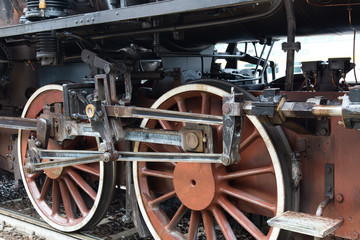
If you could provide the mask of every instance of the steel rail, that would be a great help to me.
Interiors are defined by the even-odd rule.
[[[37,236],[48,239],[76,240],[100,240],[101,238],[94,237],[89,235],[85,235],[80,233],[65,233],[57,230],[51,227],[43,221],[15,212],[11,210],[0,208],[0,221],[12,226],[12,227],[16,229],[31,236],[34,232]]]

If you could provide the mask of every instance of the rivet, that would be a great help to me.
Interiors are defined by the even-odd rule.
[[[343,195],[341,194],[337,194],[335,197],[336,201],[340,203],[343,202]]]
[[[230,104],[225,103],[222,108],[224,114],[229,114],[231,110],[230,106],[228,105]]]
[[[359,235],[355,230],[352,234],[352,239],[358,239],[359,237]]]

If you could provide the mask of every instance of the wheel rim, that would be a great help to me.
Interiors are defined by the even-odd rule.
[[[53,227],[62,231],[74,231],[91,227],[101,220],[106,211],[110,201],[105,199],[111,199],[115,180],[115,165],[100,162],[61,168],[56,168],[29,174],[23,171],[22,166],[20,170],[23,182],[28,195],[34,207],[42,218]],[[58,85],[48,85],[37,90],[28,101],[24,108],[22,115],[23,118],[37,118],[46,104],[51,105],[57,102],[63,102],[62,91],[62,87]],[[97,139],[88,137],[77,137],[72,140],[65,140],[63,145],[59,145],[55,140],[49,138],[48,149],[75,149],[79,150],[92,149],[97,149]],[[28,147],[27,140],[32,136],[37,134],[33,132],[19,130],[18,145],[18,150],[20,166],[24,165],[25,158]],[[42,161],[49,161],[45,159]]]
[[[282,170],[277,152],[266,130],[256,117],[248,116],[245,120],[240,155],[241,153],[241,163],[227,167],[217,164],[179,163],[175,164],[167,163],[134,163],[133,171],[135,190],[140,209],[147,225],[153,236],[158,239],[197,239],[200,233],[199,226],[203,227],[207,239],[217,239],[222,235],[227,239],[236,239],[234,231],[240,226],[257,239],[277,239],[280,231],[278,228],[261,229],[250,220],[253,214],[269,217],[277,215],[283,212],[285,208],[285,188]],[[171,90],[153,104],[152,108],[170,109],[182,111],[188,111],[216,115],[221,115],[222,97],[226,92],[218,88],[201,84],[190,84]],[[162,121],[144,120],[141,126],[149,128],[178,129],[182,127],[181,123],[173,123]],[[152,144],[141,144],[137,143],[134,151],[167,151],[178,152],[182,150],[172,146],[163,146]],[[222,131],[221,127],[217,125],[216,129],[217,151],[221,153]],[[188,222],[185,230],[177,228],[178,223],[183,221]],[[168,210],[167,204],[176,209]]]

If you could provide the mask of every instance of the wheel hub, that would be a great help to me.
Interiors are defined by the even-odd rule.
[[[63,172],[63,167],[57,167],[55,168],[45,169],[44,171],[47,176],[52,179],[58,179],[61,175]],[[60,150],[61,148],[62,147],[53,140],[49,138],[48,149],[54,149],[52,150],[58,149]],[[47,159],[43,159],[42,162],[48,162],[51,160]]]
[[[45,169],[44,171],[47,176],[52,179],[58,179],[61,175],[63,171],[63,167],[57,167],[55,168]],[[43,159],[45,160],[42,160],[42,162],[48,162],[51,160],[47,159]]]
[[[199,211],[207,208],[212,202],[215,196],[215,181],[211,164],[197,163],[178,163],[175,168],[173,179],[174,179],[174,184],[175,190],[177,195],[184,205],[190,209]]]

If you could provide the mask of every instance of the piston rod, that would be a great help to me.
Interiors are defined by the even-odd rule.
[[[342,116],[342,109],[343,109],[341,105],[317,105],[312,108],[312,113],[316,116],[327,116],[332,117],[330,116],[337,117]]]
[[[33,119],[14,117],[7,117],[1,116],[0,119],[0,128],[14,129],[19,130],[25,130],[36,131],[37,129],[37,125],[38,121],[37,119]]]

